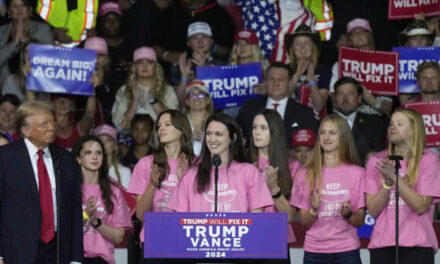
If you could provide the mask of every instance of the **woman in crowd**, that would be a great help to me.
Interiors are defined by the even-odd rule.
[[[131,173],[130,169],[122,165],[119,160],[119,155],[117,139],[117,130],[113,127],[107,124],[103,124],[95,128],[93,134],[99,137],[105,148],[106,155],[106,159],[109,169],[109,176],[116,182],[124,187],[125,190],[128,189],[131,177]]]
[[[133,59],[134,63],[130,70],[127,83],[118,90],[115,102],[112,108],[112,117],[113,123],[116,127],[120,127],[124,129],[129,129],[131,121],[135,114],[149,114],[155,120],[158,114],[164,110],[169,109],[178,109],[178,100],[173,88],[166,83],[162,68],[157,61],[156,54],[152,48],[148,47],[141,47],[134,52]]]
[[[438,248],[437,239],[433,227],[434,204],[440,195],[439,159],[437,154],[425,149],[426,140],[424,123],[421,115],[416,111],[409,109],[397,109],[391,117],[391,122],[388,130],[389,146],[388,150],[378,153],[370,158],[367,165],[365,190],[367,207],[370,215],[376,218],[376,223],[372,232],[369,245],[370,253],[370,260],[371,264],[390,263],[395,262],[395,211],[396,201],[395,197],[396,187],[396,180],[394,162],[388,159],[387,155],[398,155],[403,157],[399,171],[398,183],[400,196],[399,201],[399,263],[419,263],[434,264],[434,255]]]
[[[30,39],[36,40],[40,43],[45,44],[53,44],[53,38],[51,29],[48,24],[34,21],[30,19],[32,12],[32,1],[26,0],[9,0],[11,1],[6,1],[8,6],[8,16],[11,18],[9,23],[0,27],[0,87],[2,87],[6,77],[11,73],[16,73],[19,69],[19,50],[24,43]]]
[[[257,165],[260,171],[262,171],[273,200],[274,206],[266,207],[264,211],[272,213],[277,212],[282,212],[287,213],[288,219],[288,243],[294,242],[295,238],[293,230],[289,222],[293,221],[295,210],[289,203],[292,193],[293,178],[300,165],[298,162],[288,159],[288,152],[285,141],[283,120],[277,111],[270,109],[265,109],[259,113],[254,117],[251,138],[251,143],[249,151],[250,162]],[[288,253],[288,258],[279,263],[290,263],[290,256]]]
[[[111,182],[108,173],[108,166],[105,157],[105,148],[101,141],[96,136],[88,135],[80,138],[75,145],[72,151],[77,158],[78,163],[81,167],[82,189],[82,200],[84,228],[84,264],[88,264],[115,263],[114,254],[114,250],[115,244],[121,243],[125,233],[125,229],[132,226],[128,209],[121,191]]]
[[[0,97],[0,132],[4,134],[9,140],[11,142],[17,141],[20,137],[16,130],[16,111],[20,104],[18,97],[12,94],[6,94]]]
[[[216,207],[215,202],[215,186],[213,160],[213,156],[220,156],[218,172],[218,195],[217,212],[263,212],[264,207],[274,205],[271,196],[261,172],[253,165],[245,162],[242,146],[242,138],[241,131],[235,120],[223,113],[215,114],[208,118],[205,128],[205,137],[203,141],[202,152],[196,164],[187,170],[168,204],[168,208],[180,212],[214,212]]]
[[[136,114],[133,119],[131,123],[131,135],[133,139],[133,142],[126,152],[122,160],[122,164],[130,168],[130,169],[134,169],[135,166],[140,159],[151,154],[153,154],[154,148],[150,145],[152,137],[154,133],[154,122],[151,117],[147,114]]]
[[[28,99],[36,99],[40,101],[49,101],[50,95],[49,93],[39,92],[32,92],[26,90],[26,82],[27,74],[31,72],[31,67],[29,57],[29,48],[32,41],[25,41],[22,45],[19,52],[19,67],[18,71],[14,73],[9,75],[6,79],[3,85],[2,94],[14,94],[19,98],[20,102],[24,102]]]
[[[159,114],[155,125],[155,129],[159,138],[159,146],[155,154],[142,158],[137,164],[133,172],[132,179],[128,188],[128,192],[137,196],[136,209],[136,217],[143,222],[144,212],[163,212],[170,211],[167,207],[168,202],[176,187],[183,172],[192,162],[194,158],[191,141],[191,130],[189,122],[185,115],[176,110],[167,110]],[[140,238],[143,243],[144,240],[144,233],[142,229],[140,234]]]
[[[52,94],[51,97],[55,117],[56,127],[56,132],[55,143],[58,145],[67,149],[71,149],[77,140],[82,136],[88,134],[91,129],[96,109],[96,98],[94,95],[88,96],[87,103],[84,114],[78,122],[75,122],[74,114],[75,112],[75,104],[73,95],[63,94]]]
[[[319,34],[312,31],[310,27],[302,23],[292,34],[287,34],[285,38],[285,45],[289,55],[290,67],[293,74],[290,81],[294,98],[299,102],[312,108],[315,113],[315,115],[319,120],[321,111],[326,110],[329,93],[329,84],[331,73],[329,68],[319,65],[318,64],[319,53],[322,45]]]
[[[203,82],[199,80],[193,80],[187,84],[186,93],[186,113],[190,123],[192,132],[193,146],[194,154],[200,155],[201,151],[203,137],[204,133],[204,129],[207,118],[213,113],[213,104],[212,100],[209,95],[209,91],[207,85]]]
[[[331,114],[325,117],[322,121],[319,129],[318,138],[314,148],[312,157],[297,174],[295,179],[291,204],[299,208],[301,221],[306,230],[304,246],[304,263],[332,263],[361,264],[359,249],[360,244],[356,228],[363,225],[365,216],[365,200],[363,189],[365,178],[365,170],[359,166],[356,149],[350,128],[345,120],[338,115]]]

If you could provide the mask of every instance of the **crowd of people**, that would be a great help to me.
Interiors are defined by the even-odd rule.
[[[418,13],[412,21],[384,24],[396,31],[396,37],[380,40],[378,21],[358,10],[350,17],[342,14],[343,28],[337,21],[331,40],[326,43],[311,24],[301,24],[283,36],[284,55],[288,63],[274,60],[260,44],[265,35],[254,28],[244,28],[246,17],[237,16],[242,2],[207,0],[101,1],[98,6],[96,28],[90,29],[79,47],[97,51],[96,68],[89,82],[93,85],[93,94],[89,96],[37,92],[26,89],[26,79],[31,70],[29,44],[61,44],[60,32],[65,35],[68,30],[51,25],[37,16],[33,2],[26,0],[0,1],[0,155],[0,264],[21,263],[115,263],[114,248],[126,238],[127,229],[139,241],[134,263],[172,263],[172,260],[151,260],[143,258],[144,232],[142,225],[145,212],[282,212],[288,215],[288,244],[297,240],[290,221],[300,221],[306,231],[304,246],[304,263],[361,263],[359,239],[356,228],[362,226],[367,213],[377,219],[368,245],[371,264],[394,262],[395,208],[398,201],[400,210],[400,263],[433,263],[439,245],[432,225],[440,195],[440,146],[427,148],[424,121],[420,113],[406,108],[408,103],[440,100],[440,66],[438,61],[425,61],[417,67],[416,78],[420,93],[401,93],[397,96],[375,95],[353,77],[340,77],[337,58],[338,48],[349,47],[365,50],[388,49],[392,46],[423,47],[440,45],[439,16],[429,17]],[[247,98],[241,106],[218,109],[206,83],[197,78],[197,67],[259,63],[263,81],[251,88],[258,97]],[[394,162],[387,155],[402,156],[399,178],[395,176]],[[220,157],[217,186],[214,179],[213,156]],[[335,15],[342,11],[340,3],[333,3]],[[221,199],[214,204],[214,191],[218,188]],[[291,263],[289,254],[287,258],[269,263]],[[373,1],[362,1],[370,9]],[[396,201],[395,192],[402,196]]]

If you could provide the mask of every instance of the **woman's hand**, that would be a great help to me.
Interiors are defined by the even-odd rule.
[[[97,205],[97,201],[96,197],[92,196],[88,198],[86,205],[86,212],[89,217],[90,221],[92,222],[96,219]]]
[[[264,82],[262,83],[258,83],[253,86],[253,93],[255,94],[266,95],[266,87]]]
[[[271,193],[271,195],[275,195],[276,194],[280,191],[280,187],[278,185],[278,173],[279,167],[275,168],[271,166],[267,166],[265,170],[265,174],[266,182]]]
[[[393,162],[386,158],[384,158],[377,162],[375,168],[379,171],[383,181],[386,185],[391,186],[395,183],[396,180],[395,175],[395,171]]]
[[[156,164],[152,164],[150,174],[150,184],[157,188],[159,185],[160,170],[158,166]]]
[[[309,194],[309,201],[310,205],[313,210],[313,211],[318,212],[318,211],[320,207],[320,195],[318,190],[311,190]]]
[[[348,217],[352,212],[351,208],[351,204],[350,200],[349,200],[345,202],[341,208],[340,211],[341,216],[346,217]]]
[[[180,178],[183,172],[187,169],[188,165],[188,160],[185,154],[186,153],[180,153],[178,157],[177,175],[177,176],[180,180]]]
[[[315,80],[315,69],[316,65],[313,61],[309,60],[307,67],[307,74],[308,82],[310,83],[315,82],[316,78]]]

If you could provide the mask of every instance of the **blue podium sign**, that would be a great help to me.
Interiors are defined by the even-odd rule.
[[[144,216],[144,227],[145,233],[144,258],[190,258],[194,259],[217,258],[231,259],[244,258],[248,259],[259,258],[272,259],[287,258],[287,215],[283,213],[162,213],[146,212]]]

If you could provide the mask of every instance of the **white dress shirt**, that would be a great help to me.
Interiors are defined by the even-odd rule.
[[[285,112],[288,100],[288,97],[286,97],[278,101],[276,101],[268,97],[266,107],[266,109],[275,109],[274,105],[272,104],[279,104],[276,110],[281,116],[284,119]]]
[[[352,129],[356,118],[357,112],[358,111],[355,111],[349,115],[347,116],[346,116],[338,111],[334,109],[333,110],[334,112],[344,118],[347,122],[350,127],[350,129]]]

